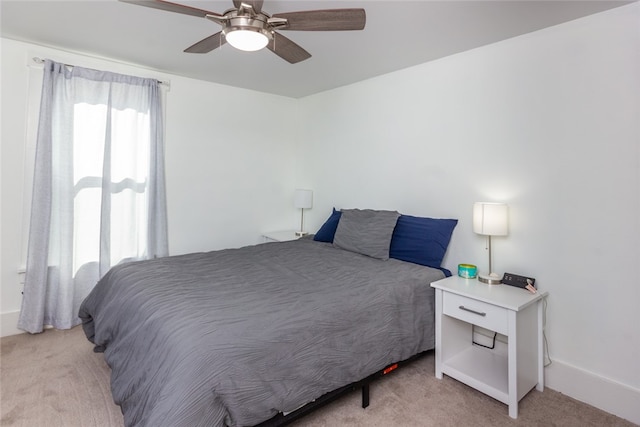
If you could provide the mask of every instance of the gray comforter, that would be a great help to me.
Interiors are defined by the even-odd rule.
[[[114,400],[122,408],[126,426],[245,426],[258,424],[283,411],[291,411],[330,391],[364,378],[388,365],[434,347],[434,298],[429,283],[445,276],[439,270],[395,260],[382,261],[335,248],[329,244],[302,239],[294,242],[269,243],[241,248],[169,257],[120,265],[110,270],[83,302],[80,313],[86,335],[104,355],[112,370],[111,385]]]

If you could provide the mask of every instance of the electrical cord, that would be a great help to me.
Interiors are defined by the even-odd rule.
[[[542,328],[543,340],[544,352],[543,359],[544,357],[544,362],[543,366],[546,367],[553,363],[552,359],[550,358],[550,354],[548,342],[546,334],[547,310],[548,303],[546,295],[543,299],[543,323]],[[497,332],[494,332],[491,346],[486,345],[476,342],[473,338],[475,335],[475,324],[472,327],[472,344],[483,347],[489,349],[495,349],[496,340]]]
[[[473,341],[473,336],[475,333],[475,329],[473,326],[472,331],[472,344],[480,346],[486,348],[490,349],[494,349],[495,347],[496,342],[497,332],[494,332],[493,338],[492,341],[492,345],[490,346],[479,343],[474,340]]]
[[[547,309],[548,303],[547,299],[545,296],[543,299],[543,325],[542,329],[544,350],[544,367],[550,366],[553,362],[550,356],[549,346],[546,334]],[[496,338],[497,336],[497,332],[494,332],[491,346],[486,345],[476,342],[473,338],[475,334],[475,324],[472,328],[472,344],[483,347],[489,349],[495,349]]]

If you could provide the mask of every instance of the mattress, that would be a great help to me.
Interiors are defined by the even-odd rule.
[[[126,426],[249,426],[258,424],[281,412],[291,411],[333,390],[364,378],[388,365],[434,347],[434,291],[428,284],[445,276],[440,270],[392,259],[382,261],[309,239],[268,243],[240,248],[175,256],[119,265],[111,269],[99,282],[82,304],[79,312],[86,336],[104,356],[112,371],[111,388],[115,403],[121,405]]]

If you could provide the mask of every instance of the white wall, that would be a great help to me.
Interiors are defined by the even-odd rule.
[[[547,369],[547,382],[551,387],[640,423],[640,332],[639,287],[636,271],[640,258],[640,118],[640,4],[635,4],[303,99],[305,137],[301,155],[305,165],[298,173],[315,191],[315,205],[309,220],[318,227],[329,214],[332,206],[397,209],[402,213],[460,219],[444,265],[455,272],[459,263],[471,262],[486,270],[488,262],[484,239],[471,231],[471,210],[474,201],[504,201],[510,205],[510,236],[494,239],[494,269],[534,276],[540,288],[549,292],[546,332],[553,364]]]
[[[33,66],[32,57],[48,58],[66,63],[170,81],[170,88],[166,93],[166,173],[170,253],[176,254],[261,243],[261,232],[296,228],[299,213],[293,207],[296,145],[296,100],[179,77],[141,68],[2,38],[2,65],[1,194],[2,214],[1,218],[0,307],[1,336],[22,332],[15,328],[21,302],[21,289],[18,267],[24,266],[22,229],[27,225],[23,212],[25,167],[27,154],[27,99],[30,76],[42,74],[41,68]],[[40,89],[41,79],[33,78]]]
[[[167,189],[171,254],[234,247],[262,242],[260,235],[267,230],[296,229],[299,212],[293,206],[297,128],[297,100],[192,80],[173,78],[167,108]]]
[[[640,337],[638,333],[640,285],[627,264],[638,265],[640,253],[635,241],[640,234],[640,6],[635,4],[297,101],[136,69],[137,74],[172,80],[167,102],[167,174],[171,252],[178,253],[255,243],[261,231],[295,227],[298,213],[290,208],[293,187],[300,186],[314,189],[314,207],[305,216],[313,230],[326,219],[332,206],[395,209],[408,214],[460,219],[444,264],[453,271],[459,262],[472,262],[486,269],[487,256],[482,237],[474,235],[469,222],[474,201],[506,201],[511,207],[510,235],[494,239],[495,270],[534,275],[541,289],[548,290],[547,333],[552,364],[546,371],[548,386],[640,424]],[[15,273],[19,260],[14,251],[20,244],[21,188],[24,142],[27,56],[32,50],[83,66],[87,58],[2,39],[2,251],[0,267],[1,312],[3,320],[19,310],[20,298]],[[255,108],[259,122],[247,124],[239,116],[247,108]],[[291,130],[290,116],[299,111],[300,128]],[[119,64],[99,62],[118,72]]]

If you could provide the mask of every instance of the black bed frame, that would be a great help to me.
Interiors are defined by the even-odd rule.
[[[369,390],[369,386],[371,382],[378,378],[388,374],[405,365],[425,355],[430,349],[402,361],[394,363],[375,373],[361,380],[327,393],[315,400],[286,415],[280,413],[272,418],[257,425],[254,427],[280,427],[288,425],[313,411],[322,407],[342,396],[350,392],[360,388],[362,392],[362,408],[368,408],[370,401]]]

